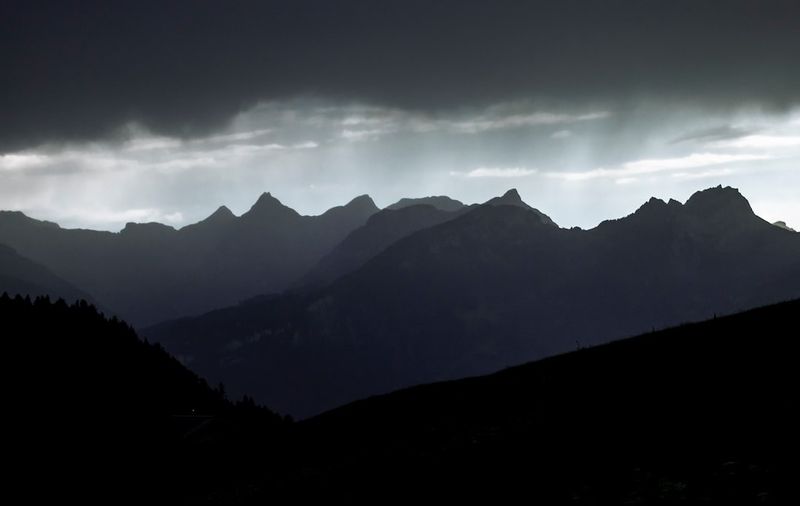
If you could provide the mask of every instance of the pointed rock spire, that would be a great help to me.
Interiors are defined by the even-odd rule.
[[[259,197],[255,203],[251,207],[250,212],[255,211],[264,210],[274,208],[280,206],[282,207],[283,205],[279,200],[272,196],[270,192],[263,192]]]
[[[230,221],[236,218],[235,216],[229,208],[222,204],[216,211],[206,218],[203,222],[210,223],[222,223]]]
[[[287,216],[300,216],[297,212],[289,207],[281,203],[278,199],[274,197],[268,192],[263,192],[247,213],[242,214],[242,218],[249,218],[267,216],[273,217],[286,215]]]
[[[529,210],[537,214],[542,220],[546,224],[554,226],[557,226],[553,220],[543,213],[525,203],[521,198],[518,192],[515,188],[512,188],[502,195],[503,196],[492,198],[483,205],[498,206],[505,205],[519,207]]]
[[[363,194],[354,198],[343,207],[351,209],[356,209],[360,211],[368,212],[371,214],[377,212],[379,209],[371,197],[367,194]]]
[[[521,207],[530,208],[521,198],[518,192],[515,188],[510,189],[500,197],[496,197],[487,202],[487,204],[492,205],[513,205]]]

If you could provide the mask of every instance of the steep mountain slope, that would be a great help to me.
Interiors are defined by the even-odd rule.
[[[353,231],[295,285],[304,288],[323,286],[356,269],[398,240],[416,231],[454,219],[469,209],[464,207],[456,211],[446,211],[428,204],[423,205],[413,205],[392,209],[388,208],[371,216],[363,226]]]
[[[483,205],[496,206],[510,206],[519,207],[531,211],[538,216],[546,225],[557,226],[553,220],[540,211],[530,206],[523,201],[516,189],[509,189],[504,195],[490,199]]]
[[[715,188],[695,194],[685,205],[653,199],[627,218],[603,223],[593,230],[562,229],[549,225],[537,213],[519,206],[481,206],[456,219],[418,231],[390,246],[356,271],[321,290],[259,298],[196,318],[171,322],[144,331],[147,336],[162,343],[198,372],[213,381],[223,380],[234,392],[249,392],[267,405],[303,417],[357,398],[414,384],[486,373],[510,365],[625,336],[800,296],[800,235],[777,228],[755,216],[746,200],[734,189]]]
[[[397,203],[372,216],[365,225],[354,231],[340,244],[320,261],[316,266],[294,286],[306,289],[323,286],[356,269],[398,240],[416,231],[454,219],[477,206],[467,206],[446,197],[427,197],[416,199],[402,199]],[[512,188],[502,196],[488,200],[484,205],[510,205],[532,211],[548,224],[557,226],[550,218],[524,202],[516,190]]]
[[[12,296],[19,294],[34,297],[42,295],[49,295],[56,298],[62,298],[70,302],[83,299],[91,302],[91,296],[63,280],[44,267],[18,254],[10,247],[0,244],[0,294],[7,293]]]
[[[170,318],[199,313],[234,303],[255,295],[283,290],[309,269],[351,231],[365,223],[377,208],[368,196],[359,197],[344,206],[334,208],[319,216],[302,216],[265,192],[249,211],[238,218],[223,206],[202,222],[177,230],[157,223],[129,224],[119,233],[61,229],[57,224],[34,220],[18,212],[0,212],[0,241],[14,248],[22,255],[46,266],[62,278],[90,292],[100,301],[137,325],[144,325]]]

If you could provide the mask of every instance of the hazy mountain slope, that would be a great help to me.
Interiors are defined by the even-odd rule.
[[[12,296],[18,294],[32,296],[49,295],[54,298],[62,298],[69,302],[73,302],[80,299],[91,301],[91,296],[68,283],[51,272],[46,268],[32,261],[17,254],[15,250],[4,245],[0,244],[0,294],[7,293]]]
[[[365,225],[354,231],[340,244],[320,261],[311,271],[295,285],[306,288],[323,286],[363,265],[370,259],[398,240],[414,232],[458,217],[477,205],[467,206],[446,197],[427,197],[416,199],[402,199],[397,203],[372,216]],[[493,206],[504,205],[516,206],[532,211],[548,224],[557,226],[550,218],[523,202],[517,191],[513,188],[500,197],[493,198],[484,204]]]
[[[416,231],[456,218],[466,211],[466,206],[458,211],[447,211],[428,205],[411,205],[394,209],[387,208],[371,216],[363,226],[353,231],[329,253],[323,257],[317,265],[297,283],[298,287],[314,287],[323,286],[356,269],[398,240]]]
[[[224,206],[202,222],[177,230],[157,223],[129,224],[119,233],[61,229],[58,225],[31,219],[19,212],[0,212],[0,241],[14,248],[22,255],[46,266],[59,276],[91,293],[100,301],[137,325],[151,324],[169,318],[200,313],[260,294],[283,290],[307,271],[350,232],[363,224],[377,209],[369,197],[363,196],[318,216],[302,216],[265,192],[249,211],[237,218]]]
[[[212,381],[224,380],[234,392],[250,392],[266,404],[296,415],[312,414],[356,398],[409,385],[490,372],[509,365],[629,335],[800,296],[800,235],[780,229],[755,216],[746,200],[734,190],[717,188],[695,194],[685,205],[651,200],[631,216],[602,224],[593,230],[561,229],[545,223],[537,213],[518,206],[481,206],[454,220],[418,231],[396,242],[359,269],[319,291],[258,299],[196,318],[167,323],[144,331]]]

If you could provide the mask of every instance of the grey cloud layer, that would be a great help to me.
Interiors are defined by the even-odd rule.
[[[569,0],[509,1],[431,0],[248,1],[195,1],[5,0],[0,7],[0,55],[4,77],[0,81],[0,152],[23,149],[44,142],[91,140],[117,135],[120,127],[133,121],[158,134],[183,138],[214,135],[237,113],[261,102],[301,95],[356,102],[430,114],[517,100],[530,100],[554,104],[581,103],[586,110],[606,110],[631,97],[655,97],[693,102],[707,107],[752,102],[778,107],[795,102],[800,94],[800,69],[798,58],[800,5],[795,1],[611,0],[600,2]],[[383,135],[382,125],[353,124],[352,138]],[[490,128],[481,122],[471,126],[454,124],[451,128]]]
[[[188,139],[159,135],[132,123],[114,140],[39,146],[0,155],[0,208],[21,210],[37,218],[50,219],[64,225],[119,230],[126,221],[160,221],[179,226],[202,219],[223,203],[237,213],[245,212],[262,191],[269,191],[302,213],[316,214],[366,192],[381,206],[405,197],[447,194],[466,202],[483,202],[515,186],[532,203],[564,226],[591,226],[601,219],[625,215],[652,196],[684,199],[699,188],[720,184],[739,186],[765,218],[800,223],[796,188],[800,186],[800,109],[778,114],[751,107],[716,113],[652,101],[632,107],[610,110],[588,109],[544,109],[527,102],[513,102],[436,114],[363,104],[340,105],[330,101],[292,101],[264,103],[234,116],[225,130]]]

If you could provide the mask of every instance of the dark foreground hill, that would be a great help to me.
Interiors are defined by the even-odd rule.
[[[261,504],[519,504],[796,504],[800,413],[797,320],[799,300],[577,351],[482,377],[420,386],[356,402],[298,424],[286,424],[270,413],[247,404],[233,407],[156,347],[140,342],[126,325],[99,317],[89,306],[0,298],[0,315],[9,332],[4,332],[6,386],[6,495],[36,502],[43,498],[78,503]],[[200,409],[206,417],[164,417]]]
[[[227,401],[222,390],[214,390],[159,347],[140,340],[128,325],[115,319],[109,320],[84,301],[69,305],[44,298],[14,298],[0,295],[0,333],[3,351],[4,475],[6,500],[34,503],[50,500],[61,502],[120,504],[186,499],[209,492],[217,483],[204,484],[209,469],[215,470],[214,480],[226,481],[224,467],[209,464],[204,459],[227,459],[228,450],[236,447],[243,416],[247,423],[256,423],[266,438],[274,428],[284,425],[279,417],[244,400],[236,406]],[[226,435],[225,449],[191,440],[192,430],[215,421],[218,433]],[[249,438],[248,444],[257,444],[261,437]]]
[[[212,382],[224,381],[233,392],[253,395],[262,403],[296,416],[308,416],[359,398],[417,384],[488,373],[516,364],[639,333],[800,297],[800,234],[778,228],[756,216],[745,198],[734,189],[718,187],[694,194],[685,204],[652,199],[630,216],[587,230],[558,228],[536,210],[524,205],[512,191],[489,205],[478,206],[449,221],[419,230],[393,243],[357,269],[320,290],[255,299],[196,318],[171,322],[143,331]]]
[[[332,502],[345,498],[356,504],[367,504],[379,496],[382,503],[598,504],[794,504],[800,495],[797,485],[800,414],[797,319],[800,314],[799,300],[582,350],[481,377],[417,387],[354,403],[302,423],[311,448],[316,450],[321,474],[307,473],[311,483],[300,488]]]

